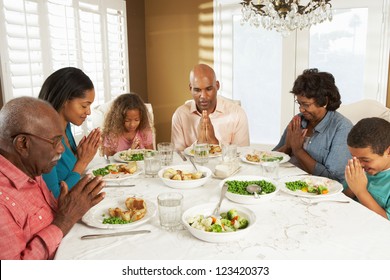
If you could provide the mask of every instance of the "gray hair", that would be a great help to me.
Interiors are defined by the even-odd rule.
[[[26,130],[27,128],[40,122],[44,123],[49,116],[44,114],[45,110],[50,110],[57,114],[53,108],[48,102],[31,97],[24,96],[10,100],[0,111],[0,138],[5,140],[13,136]]]

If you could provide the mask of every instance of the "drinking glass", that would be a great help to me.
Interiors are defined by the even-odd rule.
[[[209,145],[206,143],[196,143],[198,144],[194,144],[193,148],[194,152],[194,158],[195,162],[202,165],[203,164],[207,163],[209,159]]]
[[[267,177],[274,179],[278,179],[279,175],[279,169],[280,161],[266,161],[260,163],[262,171],[262,176]]]
[[[157,144],[157,148],[159,152],[161,157],[161,161],[162,165],[168,166],[166,165],[171,165],[173,160],[173,152],[174,148],[173,143],[169,142],[162,142]]]
[[[160,155],[158,151],[149,151],[144,154],[144,163],[145,173],[145,177],[156,177],[156,176],[161,168],[161,159]]]
[[[237,160],[237,145],[231,144],[223,144],[222,147],[222,161],[228,163],[233,162]]]
[[[158,202],[158,206],[159,214],[160,224],[162,228],[169,231],[174,231],[182,228],[181,227],[182,205],[183,195],[177,192],[171,192],[159,194],[157,198]]]

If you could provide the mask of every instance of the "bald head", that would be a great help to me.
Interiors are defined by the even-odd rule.
[[[190,73],[190,79],[189,88],[192,95],[197,108],[198,112],[203,114],[206,110],[209,115],[215,110],[217,102],[217,92],[220,86],[215,74],[214,70],[209,66],[205,64],[199,64],[194,66]]]
[[[22,132],[29,131],[39,132],[42,128],[49,126],[60,126],[60,120],[58,114],[48,102],[31,97],[21,97],[10,100],[0,111],[0,138],[4,140],[8,139],[12,136],[16,135]]]
[[[199,64],[194,66],[190,73],[190,85],[192,85],[193,84],[195,79],[197,79],[200,77],[208,77],[214,84],[216,81],[216,76],[214,70],[209,66],[205,64]]]

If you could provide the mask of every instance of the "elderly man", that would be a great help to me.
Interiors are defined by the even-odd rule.
[[[49,104],[44,101],[29,97],[21,97],[10,101],[0,110],[0,243],[0,259],[52,259],[62,239],[79,219],[93,206],[100,202],[106,194],[101,192],[104,184],[99,176],[92,180],[88,175],[80,180],[70,192],[65,182],[62,183],[60,195],[57,202],[43,180],[40,174],[49,172],[60,158],[65,149],[61,143],[62,133],[60,120],[57,112]]]
[[[190,102],[187,102],[176,110],[172,118],[172,129],[171,140],[177,150],[182,150],[190,146],[196,142],[200,143],[219,144],[235,144],[239,146],[249,146],[249,134],[247,117],[244,111],[240,106],[217,95],[220,85],[216,78],[214,70],[207,65],[203,64],[195,65],[190,74],[190,81],[189,88],[193,98]]]

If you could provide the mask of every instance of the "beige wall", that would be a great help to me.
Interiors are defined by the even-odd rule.
[[[130,83],[130,91],[137,93],[142,97],[145,102],[148,102],[147,89],[146,55],[145,34],[145,14],[144,1],[134,0],[127,0],[126,3],[127,25],[128,46]]]
[[[171,121],[172,115],[177,107],[183,104],[185,100],[192,98],[188,88],[188,78],[190,69],[199,62],[207,63],[213,65],[213,2],[209,0],[193,0],[189,1],[177,0],[145,0],[145,23],[146,45],[147,77],[148,101],[153,105],[155,117],[155,124],[157,132],[157,142],[170,141]]]

